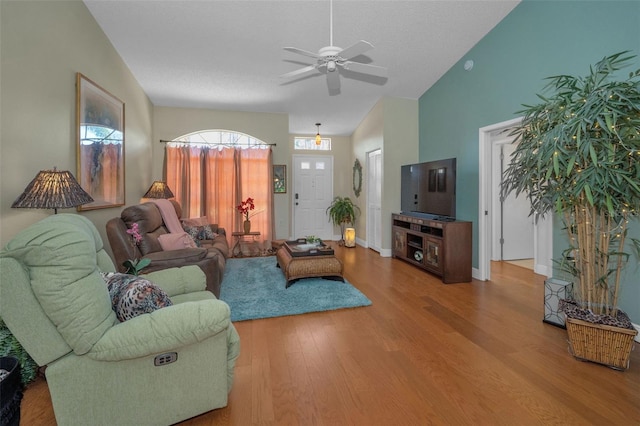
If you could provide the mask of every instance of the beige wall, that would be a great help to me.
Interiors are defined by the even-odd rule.
[[[0,1],[0,47],[1,51],[0,66],[1,114],[0,145],[0,242],[3,246],[21,229],[53,213],[49,210],[11,209],[11,204],[40,170],[56,167],[76,174],[76,125],[75,86],[76,72],[80,72],[125,102],[125,151],[126,203],[135,203],[151,181],[151,139],[152,105],[118,54],[81,1]],[[105,240],[105,224],[108,219],[119,215],[121,208],[109,208],[80,213],[93,221]],[[59,213],[77,213],[74,208]]]
[[[419,154],[419,127],[418,100],[391,98],[384,98],[384,138],[383,161],[383,180],[382,231],[382,247],[388,250],[392,248],[391,233],[391,214],[400,212],[401,203],[401,165],[418,162]],[[387,251],[387,255],[392,254]]]
[[[383,127],[384,114],[383,105],[383,100],[379,100],[365,117],[352,135],[353,149],[352,161],[359,160],[363,168],[363,182],[360,196],[355,199],[361,213],[360,217],[356,220],[356,235],[358,240],[366,240],[367,213],[366,204],[368,187],[367,178],[368,174],[366,169],[367,161],[367,153],[379,149],[383,149],[384,142]],[[383,161],[384,159],[384,149],[383,151]]]
[[[354,159],[358,158],[363,166],[363,181],[362,192],[357,201],[362,213],[357,223],[356,232],[359,240],[366,240],[367,218],[366,206],[367,196],[367,153],[381,148],[383,165],[382,176],[382,237],[381,254],[389,256],[391,248],[391,214],[400,210],[400,165],[418,162],[418,104],[417,100],[393,98],[382,98],[372,109],[358,127],[352,137]]]

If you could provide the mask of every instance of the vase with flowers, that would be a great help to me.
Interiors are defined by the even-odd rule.
[[[251,223],[250,218],[255,215],[261,211],[250,213],[255,209],[254,198],[249,197],[236,206],[237,211],[243,216],[243,230],[245,234],[249,234],[251,231]]]
[[[123,266],[127,268],[126,273],[137,276],[140,272],[143,269],[150,264],[151,260],[146,258],[139,259],[135,258],[136,259],[129,259],[123,262]],[[125,232],[132,236],[132,245],[135,249],[142,240],[142,235],[140,234],[139,227],[138,223],[133,222],[132,227]]]

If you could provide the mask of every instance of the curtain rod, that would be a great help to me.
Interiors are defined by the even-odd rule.
[[[245,143],[231,144],[219,143],[201,142],[179,141],[173,141],[160,139],[159,142],[162,143],[174,143],[191,144],[191,143],[195,144],[199,144],[217,146],[231,146],[229,147],[238,146],[258,146],[262,145],[271,146],[278,146],[274,143],[267,143],[263,142],[259,144],[249,144]]]

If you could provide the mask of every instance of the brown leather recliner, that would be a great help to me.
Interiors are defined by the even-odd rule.
[[[150,264],[142,270],[142,274],[169,268],[190,265],[198,265],[204,272],[207,279],[207,289],[219,297],[226,259],[229,255],[229,249],[224,228],[220,228],[214,224],[210,225],[213,231],[219,235],[213,240],[205,240],[200,242],[202,247],[163,251],[157,237],[169,232],[166,227],[159,209],[155,203],[148,202],[124,208],[120,217],[109,220],[106,225],[106,232],[114,257],[114,261],[119,272],[125,272],[127,268],[122,265],[126,260],[146,258],[152,260]],[[133,224],[137,222],[142,239],[137,245],[133,244],[131,235],[126,232]],[[180,205],[176,202],[171,200],[179,219],[182,213]]]

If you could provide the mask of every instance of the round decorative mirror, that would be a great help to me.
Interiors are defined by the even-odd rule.
[[[358,159],[356,159],[353,168],[353,189],[356,197],[359,197],[362,187],[362,167]]]

